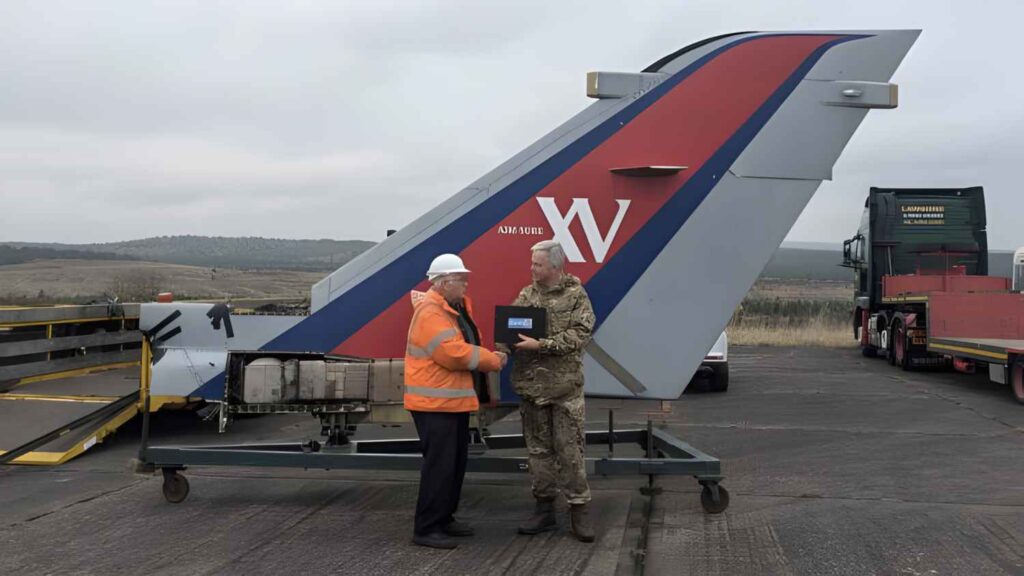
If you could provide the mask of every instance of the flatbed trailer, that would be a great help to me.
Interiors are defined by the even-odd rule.
[[[880,341],[890,363],[908,369],[925,366],[950,365],[960,372],[973,373],[980,369],[987,369],[990,380],[1003,384],[1009,384],[1016,400],[1024,404],[1024,294],[1009,290],[1009,279],[996,277],[962,276],[949,275],[945,276],[885,276],[882,283],[889,294],[881,298],[886,310],[871,317],[870,329]],[[897,292],[906,287],[920,288],[933,286],[945,291],[925,292]]]
[[[862,323],[866,328],[857,335],[869,356],[881,354],[892,364],[907,369],[944,365],[947,357],[958,358],[947,351],[935,353],[928,345],[930,338],[1014,338],[1023,337],[1016,327],[1019,318],[1024,318],[1024,311],[1019,304],[1020,295],[1011,292],[1009,278],[964,274],[963,267],[939,274],[884,275],[881,279],[881,296],[875,312],[868,314],[866,309]]]
[[[973,372],[982,367],[987,367],[990,380],[1009,385],[1017,401],[1024,404],[1024,294],[1016,292],[970,292],[966,293],[935,293],[924,296],[928,318],[926,347],[929,354],[950,357],[956,370]]]
[[[1018,339],[962,338],[929,338],[927,342],[928,352],[951,355],[983,362],[1007,364],[1016,355],[1024,354],[1024,340]]]

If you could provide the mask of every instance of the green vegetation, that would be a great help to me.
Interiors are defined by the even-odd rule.
[[[752,322],[761,323],[770,318],[773,324],[779,327],[795,327],[804,326],[812,322],[819,322],[845,324],[850,321],[851,303],[842,301],[811,299],[784,299],[753,295],[748,295],[737,309],[732,322],[739,325]]]
[[[369,241],[299,240],[247,237],[163,236],[144,239],[112,243],[88,244],[0,243],[0,266],[49,259],[108,260],[138,260],[214,268],[303,270],[323,272],[333,271],[374,245]],[[838,245],[834,250],[783,247],[777,250],[761,274],[761,278],[834,281],[850,282],[853,272],[838,265],[843,259]],[[990,252],[990,275],[1009,275],[1012,254],[1007,252]]]
[[[0,260],[0,265],[25,262],[35,259],[77,258],[101,259],[131,259],[214,268],[307,270],[324,271],[334,270],[374,245],[369,241],[296,240],[249,237],[163,236],[138,240],[111,243],[75,245],[12,243],[0,247],[9,250],[35,250],[35,258],[7,261]]]
[[[98,251],[94,252],[74,249],[60,249],[29,246],[13,246],[0,244],[0,266],[4,265],[19,264],[39,260],[67,259],[82,260],[134,260],[137,259],[127,255]]]
[[[731,345],[766,345],[844,347],[853,345],[850,317],[851,309],[852,283],[811,280],[794,280],[762,279],[756,283],[736,311],[727,328]]]

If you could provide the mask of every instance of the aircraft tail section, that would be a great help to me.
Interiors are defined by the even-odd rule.
[[[831,178],[831,168],[869,109],[896,107],[898,91],[888,81],[918,35],[918,31],[740,33],[713,38],[676,51],[639,73],[590,73],[586,92],[598,100],[573,118],[394,235],[324,279],[313,288],[311,315],[268,339],[264,349],[318,351],[378,358],[403,357],[410,316],[409,291],[427,289],[425,271],[433,257],[445,252],[458,253],[473,272],[470,285],[485,345],[493,343],[493,307],[510,302],[529,281],[529,248],[539,240],[560,240],[568,255],[567,271],[581,278],[593,302],[599,323],[585,361],[587,393],[619,397],[674,398],[680,394],[744,295],[823,179]]]

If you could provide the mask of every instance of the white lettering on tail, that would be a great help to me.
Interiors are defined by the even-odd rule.
[[[560,213],[553,198],[538,197],[537,200],[554,233],[554,240],[561,244],[569,261],[575,263],[586,262],[569,228],[573,220],[578,216],[596,263],[602,263],[612,244],[630,204],[631,200],[617,200],[618,211],[606,235],[601,235],[587,198],[574,198],[572,204],[564,216]]]

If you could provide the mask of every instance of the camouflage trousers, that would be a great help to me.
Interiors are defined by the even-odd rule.
[[[571,504],[583,504],[592,500],[587,480],[584,455],[585,437],[585,409],[583,395],[578,396],[556,401],[539,406],[531,401],[523,400],[520,405],[524,437],[529,454],[529,469],[531,474],[533,495],[539,501],[552,501],[560,490]]]

